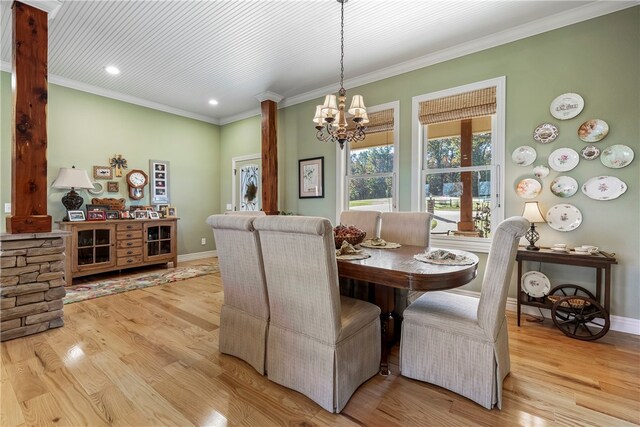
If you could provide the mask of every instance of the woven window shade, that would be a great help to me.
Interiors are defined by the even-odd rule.
[[[366,133],[368,134],[384,132],[391,131],[394,129],[394,109],[386,109],[388,110],[377,111],[379,112],[368,113],[369,122],[366,126]],[[352,131],[355,127],[354,122],[349,121],[347,129]]]
[[[421,102],[419,106],[419,119],[421,124],[428,124],[439,123],[457,120],[468,119],[475,117],[490,115],[496,113],[496,91],[495,87],[491,87],[436,99]]]

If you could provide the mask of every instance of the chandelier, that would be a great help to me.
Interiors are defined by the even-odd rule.
[[[362,95],[354,95],[348,113],[356,126],[351,130],[347,129],[347,118],[345,112],[346,91],[343,84],[344,76],[344,4],[349,0],[337,0],[341,5],[341,31],[340,86],[336,102],[336,95],[332,94],[326,95],[324,104],[316,106],[315,114],[313,121],[317,130],[316,136],[319,141],[326,142],[339,142],[341,150],[344,146],[345,142],[358,142],[365,139],[365,125],[369,122]]]

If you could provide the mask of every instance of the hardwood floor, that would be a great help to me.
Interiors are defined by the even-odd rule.
[[[611,331],[598,342],[584,342],[567,338],[549,321],[543,324],[525,322],[517,329],[513,315],[509,313],[511,373],[505,381],[503,410],[486,410],[470,401],[438,387],[398,376],[397,347],[392,357],[392,376],[375,376],[358,389],[342,413],[337,415],[326,412],[304,396],[275,384],[238,359],[219,353],[217,349],[219,314],[223,298],[220,276],[216,274],[77,303],[65,305],[65,327],[2,343],[0,379],[0,426],[162,426],[166,425],[249,426],[289,425],[311,426],[356,425],[379,426],[468,426],[473,425],[500,426],[613,426],[636,425],[640,424],[640,337]]]

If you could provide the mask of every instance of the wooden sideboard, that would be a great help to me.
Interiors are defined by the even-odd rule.
[[[65,270],[68,284],[72,284],[70,279],[82,276],[148,265],[172,262],[174,267],[177,267],[177,218],[167,218],[165,219],[139,220],[115,220],[71,222],[57,222],[60,229],[72,233],[66,240],[66,266]]]

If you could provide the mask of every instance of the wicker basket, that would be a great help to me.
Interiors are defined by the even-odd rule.
[[[347,237],[339,237],[334,234],[334,240],[336,249],[340,249],[342,245],[343,241],[347,241],[349,243],[354,246],[364,241],[367,232],[361,231],[361,233],[355,236]]]
[[[570,298],[563,301],[559,304],[561,307],[568,308],[579,309],[590,306],[592,304],[587,300],[579,298]],[[550,302],[554,304],[559,300],[567,297],[555,295],[546,296]]]

